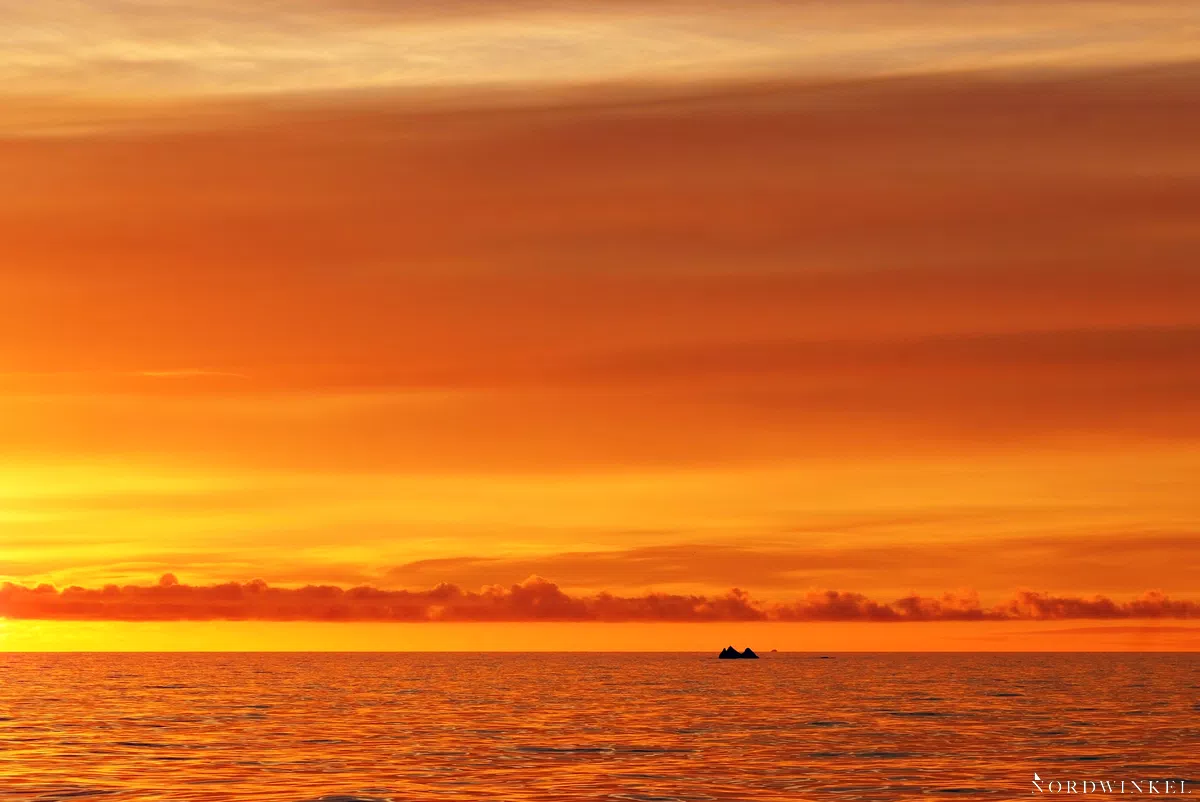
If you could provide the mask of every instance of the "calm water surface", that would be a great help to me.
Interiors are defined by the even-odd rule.
[[[758,661],[717,661],[714,655],[346,655],[207,655],[0,655],[0,800],[331,800],[754,800],[960,798],[1029,799],[1033,770],[1045,778],[1184,778],[1200,796],[1200,655],[836,655],[769,655]]]

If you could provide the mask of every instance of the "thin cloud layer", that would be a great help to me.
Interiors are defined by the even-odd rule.
[[[945,587],[945,576],[971,577],[969,585],[986,596],[995,597],[1020,586],[1055,586],[1064,591],[1126,596],[1154,585],[1166,592],[1188,593],[1190,571],[1199,568],[1187,547],[1196,540],[1194,532],[1082,532],[1005,536],[996,531],[1018,529],[1038,519],[1039,511],[1003,510],[961,511],[906,519],[893,516],[834,516],[757,540],[739,534],[740,542],[677,542],[618,549],[563,552],[543,555],[497,556],[479,555],[418,560],[398,565],[384,572],[382,583],[394,587],[434,585],[446,576],[467,587],[509,582],[529,575],[552,576],[565,587],[577,591],[609,590],[636,593],[652,588],[693,591],[731,587],[751,575],[756,589],[774,595],[799,587],[822,587],[834,583],[866,589],[886,597],[897,591],[932,592]],[[352,577],[272,574],[265,579],[293,584],[311,581],[368,583],[376,580],[367,566],[360,566]],[[165,561],[157,565],[130,566],[125,569],[153,573],[181,563]],[[989,533],[987,537],[961,538],[963,527]],[[846,534],[865,534],[864,542],[847,545]],[[920,542],[896,542],[904,536],[923,536]],[[808,543],[780,543],[785,537]],[[870,543],[870,536],[888,538]],[[112,581],[112,575],[91,582]],[[88,583],[86,576],[71,581]]]
[[[705,0],[647,4],[562,0],[510,3],[323,2],[251,4],[215,0],[131,4],[114,0],[47,0],[37,3],[0,2],[0,26],[7,34],[0,67],[3,94],[129,98],[293,94],[343,90],[511,85],[565,85],[606,81],[702,81],[754,75],[856,75],[1016,67],[1039,68],[1130,65],[1187,59],[1195,55],[1188,25],[1197,19],[1193,4],[1170,0],[1105,3],[1102,11],[1075,0],[1033,3],[964,5],[935,0],[905,3],[900,13],[883,3],[787,3],[771,0],[739,4],[735,11]]]
[[[879,602],[857,593],[833,590],[811,592],[792,603],[758,602],[738,588],[722,596],[685,595],[654,593],[628,598],[605,593],[573,597],[545,578],[534,576],[510,587],[488,586],[475,593],[447,583],[424,591],[387,590],[366,586],[345,589],[334,586],[275,588],[261,580],[205,586],[182,585],[173,574],[165,574],[155,586],[111,585],[96,589],[73,586],[60,591],[47,583],[33,588],[6,582],[0,588],[0,617],[15,619],[117,621],[238,620],[345,622],[666,622],[679,623],[749,621],[925,622],[938,621],[1110,619],[1184,619],[1200,617],[1200,601],[1174,600],[1155,590],[1124,603],[1100,596],[1088,599],[1021,591],[1011,600],[985,608],[974,595],[948,593],[939,598],[912,595],[890,602]]]

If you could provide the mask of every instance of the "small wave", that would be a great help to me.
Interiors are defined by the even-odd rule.
[[[612,747],[560,747],[538,746],[518,746],[515,751],[537,753],[561,753],[565,754],[578,753],[601,753],[614,751]]]
[[[697,750],[687,748],[665,747],[653,747],[633,746],[631,747],[615,747],[614,751],[622,753],[668,754],[683,753],[691,753]]]
[[[52,802],[56,800],[76,799],[100,796],[108,796],[118,792],[114,790],[89,788],[66,788],[46,791],[40,794],[35,798],[37,802]]]

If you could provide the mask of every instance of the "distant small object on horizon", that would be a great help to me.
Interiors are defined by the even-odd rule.
[[[738,652],[733,646],[728,646],[720,652],[719,659],[759,659],[758,655],[748,647],[742,652]]]

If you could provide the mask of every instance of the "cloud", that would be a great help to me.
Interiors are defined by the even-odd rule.
[[[48,1],[39,3],[0,3],[0,23],[6,38],[0,76],[7,93],[123,98],[293,94],[369,89],[517,85],[567,85],[607,81],[702,82],[745,76],[860,76],[987,69],[1139,65],[1183,60],[1195,55],[1187,16],[1181,20],[1177,0],[1141,0],[1135,4],[1109,3],[1098,16],[1089,3],[1061,0],[1015,11],[1006,4],[951,5],[939,0],[905,3],[903,14],[889,13],[884,3],[863,14],[858,4],[791,3],[768,0],[738,4],[736,11],[709,0],[655,2],[548,0],[490,3],[477,0],[431,3],[324,0],[288,3],[249,4],[219,0],[196,2],[131,3],[126,0]],[[1136,24],[1113,25],[1113,14],[1133,15]]]
[[[344,589],[336,586],[272,587],[262,580],[204,586],[186,585],[168,572],[155,585],[108,585],[98,589],[73,586],[60,590],[46,583],[33,588],[6,582],[0,588],[0,617],[19,619],[140,621],[219,620],[389,622],[671,622],[675,623],[753,621],[923,622],[938,621],[1200,618],[1200,601],[1174,600],[1155,590],[1125,603],[1102,597],[1088,599],[1022,591],[1013,599],[990,608],[983,607],[975,595],[949,593],[937,598],[913,595],[883,603],[857,593],[833,590],[815,591],[789,603],[761,603],[739,588],[720,596],[650,593],[630,598],[604,593],[588,596],[570,596],[549,580],[535,576],[509,587],[491,586],[468,592],[453,584],[441,584],[429,590],[387,590],[366,586]]]
[[[793,531],[814,545],[800,545],[788,540],[794,533],[754,538],[741,531],[723,533],[738,542],[675,542],[616,549],[498,556],[476,555],[419,560],[391,567],[378,580],[389,587],[428,586],[448,576],[467,586],[511,582],[530,575],[552,576],[570,590],[620,589],[637,592],[651,587],[694,590],[729,587],[752,577],[755,588],[773,595],[801,586],[823,587],[833,582],[881,591],[911,589],[926,592],[943,588],[947,576],[969,576],[975,589],[993,597],[1014,587],[1052,585],[1069,592],[1135,593],[1149,586],[1180,592],[1189,590],[1186,578],[1195,561],[1188,548],[1196,536],[1191,530],[1107,532],[1080,527],[1081,531],[1002,537],[991,533],[1036,525],[1044,527],[1044,510],[1011,509],[945,510],[907,517],[894,515],[830,515]],[[965,526],[992,536],[962,537]],[[863,532],[875,538],[858,543],[847,536]],[[291,582],[304,582],[309,576],[297,577]]]
[[[796,456],[955,450],[1082,437],[1154,441],[1200,436],[1197,382],[1187,369],[1200,355],[1200,282],[1190,225],[1200,211],[1195,175],[1188,172],[1198,118],[1184,92],[1200,75],[1196,65],[1032,80],[923,77],[816,86],[794,82],[629,94],[582,93],[567,103],[539,96],[494,108],[436,108],[385,96],[299,106],[180,112],[193,129],[0,142],[0,167],[28,191],[0,200],[0,225],[6,228],[0,340],[24,343],[0,363],[0,437],[9,452],[171,455],[234,451],[236,459],[303,469],[540,470],[772,461]],[[272,406],[260,420],[243,399],[269,397]],[[323,402],[345,395],[372,405],[366,410]]]
[[[1070,619],[1129,619],[1188,618],[1200,616],[1200,603],[1192,601],[1171,600],[1159,591],[1150,591],[1141,597],[1123,604],[1101,596],[1090,599],[1051,596],[1027,591],[1023,591],[1013,600],[995,608],[997,615],[1011,618],[1047,620]]]

